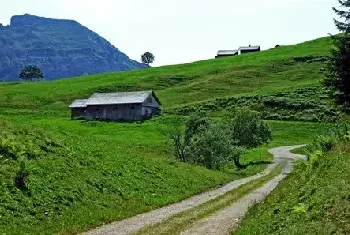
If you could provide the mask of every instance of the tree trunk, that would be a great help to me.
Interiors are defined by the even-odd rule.
[[[239,160],[239,158],[234,158],[234,163],[235,165],[238,169],[239,170],[245,169],[246,167],[246,166],[241,164]]]

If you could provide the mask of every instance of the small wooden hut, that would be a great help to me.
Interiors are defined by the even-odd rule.
[[[248,45],[250,46],[242,46],[238,48],[240,49],[238,49],[240,53],[240,54],[244,54],[249,53],[257,52],[261,51],[261,47],[259,45],[255,46]]]
[[[83,100],[75,100],[70,106],[72,113],[72,119],[83,118],[87,120],[95,120],[116,121],[120,120],[129,121],[137,121],[147,119],[153,116],[161,114],[161,103],[153,91],[140,91],[138,92],[129,92],[107,93],[94,93],[89,99]]]
[[[217,53],[216,58],[215,56],[216,60],[218,58],[227,57],[234,56],[238,55],[238,50],[219,50]]]

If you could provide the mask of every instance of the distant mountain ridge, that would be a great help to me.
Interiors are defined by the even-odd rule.
[[[130,70],[142,68],[146,66],[131,59],[125,54],[121,52],[109,42],[97,34],[73,20],[66,20],[45,18],[26,14],[27,15],[12,16],[10,26],[4,26],[0,25],[0,81],[16,81],[21,70],[24,66],[31,65],[37,65],[42,69],[46,79],[51,80],[68,77],[72,77],[90,74],[95,74],[109,72]]]

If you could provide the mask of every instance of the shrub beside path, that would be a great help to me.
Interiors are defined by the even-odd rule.
[[[304,146],[301,145],[297,146],[280,147],[268,150],[274,157],[274,163],[270,164],[266,170],[254,176],[242,179],[236,180],[220,188],[202,193],[193,197],[180,202],[143,214],[127,219],[109,224],[82,234],[83,235],[121,235],[134,233],[145,227],[159,223],[172,216],[190,209],[214,199],[243,185],[267,175],[273,171],[283,160],[288,160],[284,168],[282,173],[258,189],[240,199],[235,203],[204,220],[198,221],[193,227],[181,234],[230,234],[238,225],[244,216],[250,206],[263,200],[278,184],[282,180],[292,171],[293,167],[292,160],[299,159],[306,159],[304,155],[292,154],[290,151]]]

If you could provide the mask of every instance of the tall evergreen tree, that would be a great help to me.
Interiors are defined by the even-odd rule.
[[[334,19],[335,25],[343,33],[332,37],[334,44],[334,48],[331,52],[331,56],[328,65],[328,71],[327,78],[325,81],[325,85],[333,89],[334,90],[334,94],[338,101],[343,104],[347,111],[350,111],[350,0],[338,0],[341,5],[341,9],[333,8],[334,12],[341,18],[338,20]]]
[[[337,27],[341,32],[350,33],[350,0],[338,0],[340,4],[343,9],[338,9],[334,7],[333,8],[333,9],[338,16],[343,19],[345,20],[343,21],[339,21],[335,19],[334,20],[335,24]]]

